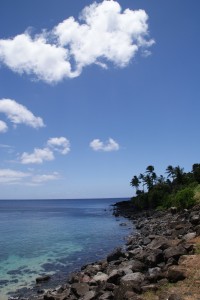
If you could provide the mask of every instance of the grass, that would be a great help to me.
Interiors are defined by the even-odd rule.
[[[194,252],[196,255],[200,255],[200,243],[197,243],[195,246],[195,248]]]

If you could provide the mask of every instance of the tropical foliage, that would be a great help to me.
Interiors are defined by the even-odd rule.
[[[200,201],[200,164],[195,163],[197,164],[193,164],[191,172],[184,172],[184,169],[179,166],[174,167],[170,164],[166,169],[166,176],[162,175],[159,176],[156,174],[154,166],[151,165],[147,166],[145,173],[138,176],[134,175],[130,183],[133,188],[135,188],[136,196],[131,198],[132,204],[135,209],[152,209],[157,208],[164,209],[175,205],[179,209],[184,208],[188,208]]]

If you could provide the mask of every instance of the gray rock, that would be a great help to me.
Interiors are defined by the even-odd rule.
[[[127,286],[129,289],[130,291],[130,287],[133,291],[140,292],[141,290],[141,284],[144,280],[145,278],[144,274],[143,274],[139,272],[135,272],[137,273],[128,274],[122,277],[120,281],[120,285]]]
[[[180,266],[171,266],[170,268],[169,266],[167,273],[167,277],[169,281],[174,283],[178,281],[182,280],[186,278],[186,269],[184,267]]]
[[[167,249],[170,245],[170,243],[169,239],[166,238],[161,236],[157,236],[159,237],[154,237],[156,238],[152,240],[152,241],[147,247],[151,249],[159,249],[163,250]]]
[[[71,286],[71,288],[75,295],[79,296],[83,296],[87,293],[89,292],[89,287],[87,283],[73,283]]]
[[[155,249],[151,251],[149,255],[148,253],[145,258],[145,262],[146,262],[148,266],[153,267],[162,262],[163,260],[163,251],[159,249]]]
[[[196,233],[194,232],[190,232],[192,233],[189,233],[183,236],[183,240],[188,241],[196,237]]]
[[[121,282],[117,289],[115,290],[114,295],[114,300],[124,300],[128,299],[133,300],[131,299],[135,300],[139,299],[135,293],[134,294],[134,290],[133,292],[134,287],[131,281],[126,281],[128,282]],[[140,286],[137,287],[139,293],[141,290]]]
[[[100,272],[98,272],[93,278],[94,281],[99,282],[106,282],[108,278],[108,275],[104,273]]]
[[[110,262],[116,260],[117,260],[121,257],[124,257],[124,253],[122,252],[121,248],[116,248],[118,249],[115,249],[112,253],[107,256],[107,261]]]
[[[113,293],[111,291],[107,291],[105,292],[100,296],[97,298],[100,300],[106,300],[113,299]]]
[[[148,278],[150,282],[157,282],[157,280],[162,278],[163,277],[162,275],[161,268],[157,267],[153,268],[149,268],[148,271],[149,275]]]
[[[190,218],[190,222],[194,225],[196,225],[200,224],[200,216],[196,214],[194,216],[193,214]]]
[[[151,284],[149,285],[145,285],[141,287],[142,292],[153,291],[154,291],[158,290],[158,286],[155,284]]]
[[[186,250],[182,245],[178,245],[178,246],[167,248],[169,249],[164,250],[164,256],[166,260],[167,260],[172,257],[177,260],[178,260],[178,259],[181,255],[185,255],[186,254]]]
[[[82,300],[91,300],[95,299],[95,293],[96,295],[95,291],[90,291],[88,292],[83,296]]]

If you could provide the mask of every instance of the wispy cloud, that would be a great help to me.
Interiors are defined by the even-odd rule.
[[[94,140],[90,142],[90,147],[95,151],[102,151],[106,152],[115,151],[119,150],[119,145],[114,139],[110,138],[109,139],[108,141],[104,143],[105,142],[100,141],[100,139],[94,139]]]
[[[70,144],[69,140],[64,137],[54,137],[56,138],[51,138],[47,141],[47,145],[53,149],[55,151],[61,152],[60,153],[65,155],[66,154],[70,151]]]
[[[17,171],[10,169],[0,169],[0,183],[11,184],[16,184],[20,183],[26,178],[30,176],[30,173],[20,172],[22,171]]]
[[[0,113],[4,113],[6,116],[15,126],[19,124],[24,124],[30,126],[34,128],[44,127],[44,124],[42,118],[34,116],[34,114],[24,106],[11,99],[0,99]],[[0,121],[0,129],[2,125],[3,127],[4,125],[5,130],[7,130],[7,126],[6,123],[2,124],[2,121]]]
[[[59,180],[61,177],[59,173],[57,172],[55,172],[47,174],[36,174],[33,172],[25,172],[9,169],[0,169],[0,185],[9,185],[11,184],[20,185],[24,184],[22,185],[32,186],[44,184],[50,181]]]
[[[49,174],[37,175],[32,177],[32,183],[36,184],[40,184],[50,181],[52,181],[60,179],[60,177],[59,173],[55,172],[51,174]]]
[[[3,121],[0,120],[0,133],[4,133],[7,132],[8,128],[7,124]]]
[[[47,142],[45,148],[35,148],[33,152],[33,153],[28,154],[30,153],[25,152],[21,155],[19,159],[22,164],[41,164],[45,161],[51,161],[55,159],[54,153],[55,151],[61,153],[59,154],[65,155],[69,153],[70,149],[70,143],[68,139],[64,137],[53,137],[55,138],[50,138]]]
[[[82,72],[83,68],[92,64],[96,64],[107,69],[109,61],[118,67],[123,67],[127,66],[137,53],[140,50],[145,52],[155,42],[149,38],[148,29],[148,16],[144,10],[134,10],[127,9],[123,11],[120,5],[117,1],[111,1],[105,0],[100,3],[94,3],[83,10],[78,21],[71,17],[58,24],[49,32],[44,30],[41,34],[33,36],[27,31],[12,38],[0,40],[0,61],[12,70],[20,74],[24,73],[35,76],[37,78],[50,83],[61,81],[65,78],[73,78],[79,76]]]

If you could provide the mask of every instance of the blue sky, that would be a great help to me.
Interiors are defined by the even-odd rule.
[[[179,165],[189,171],[193,163],[199,163],[200,159],[199,119],[200,77],[200,37],[199,33],[200,23],[199,13],[200,5],[198,0],[151,1],[147,0],[101,1],[94,2],[86,0],[79,1],[55,0],[32,1],[18,0],[1,0],[0,9],[0,179],[1,199],[79,198],[126,197],[132,196],[134,192],[129,183],[132,177],[144,171],[149,164],[153,164],[158,175],[163,174],[168,165]]]

